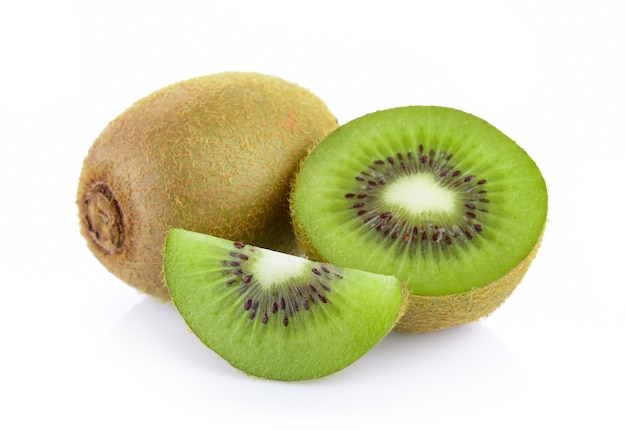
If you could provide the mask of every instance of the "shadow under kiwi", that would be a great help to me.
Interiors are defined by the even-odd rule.
[[[206,370],[210,371],[212,367],[219,367],[231,368],[228,364],[207,347],[191,332],[173,304],[169,301],[163,301],[147,295],[125,314],[114,327],[109,335],[108,345],[122,355],[121,359],[126,361],[130,366],[133,361],[137,361],[143,367],[151,365],[162,371],[180,368],[184,368],[188,371],[193,369]]]
[[[405,401],[407,406],[421,404],[450,404],[451,401],[475,398],[517,389],[521,381],[521,373],[517,362],[503,341],[481,321],[433,332],[417,334],[397,333],[393,332],[388,335],[369,353],[350,367],[333,376],[337,382],[347,379],[366,382],[394,394],[395,401]]]
[[[367,354],[345,369],[320,379],[287,383],[265,380],[248,376],[234,368],[203,344],[189,329],[171,302],[163,302],[147,296],[124,315],[110,333],[108,343],[122,363],[132,366],[134,362],[145,371],[165,372],[170,370],[221,378],[243,382],[251,378],[255,381],[255,387],[277,385],[283,390],[298,392],[294,399],[302,398],[313,400],[319,395],[321,400],[329,386],[336,393],[360,399],[357,403],[364,406],[385,400],[392,393],[393,402],[412,404],[435,404],[478,397],[492,393],[515,389],[520,384],[520,372],[518,364],[504,342],[483,323],[478,322],[429,333],[416,334],[390,333]]]

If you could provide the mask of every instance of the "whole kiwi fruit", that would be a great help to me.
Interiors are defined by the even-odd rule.
[[[474,115],[451,108],[435,106],[407,106],[370,113],[341,126],[321,142],[303,162],[292,190],[291,204],[294,227],[303,247],[312,258],[342,266],[395,276],[407,283],[411,294],[406,311],[394,330],[408,332],[427,332],[475,321],[490,314],[510,295],[522,279],[538,250],[547,218],[548,197],[546,184],[539,168],[526,151],[492,125]]]
[[[163,88],[138,101],[107,125],[92,145],[82,167],[77,194],[77,201],[80,229],[91,251],[107,269],[128,284],[146,293],[166,299],[170,297],[163,277],[163,250],[169,228],[183,228],[289,253],[296,252],[297,246],[290,222],[288,200],[290,180],[302,158],[337,126],[336,118],[319,98],[308,90],[274,76],[249,72],[225,72],[189,79]]]

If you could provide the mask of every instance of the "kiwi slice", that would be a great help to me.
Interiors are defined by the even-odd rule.
[[[162,250],[169,227],[178,227],[220,236],[286,252],[298,252],[290,222],[288,198],[290,182],[302,158],[324,137],[337,127],[336,119],[321,100],[308,90],[275,76],[245,72],[226,72],[189,79],[169,85],[138,101],[108,124],[92,145],[82,167],[76,199],[81,231],[91,251],[105,267],[128,284],[154,296],[169,298],[162,276]]]
[[[318,378],[340,370],[363,356],[390,331],[401,314],[407,295],[401,282],[395,277],[342,268],[331,264],[313,262],[308,259],[182,229],[171,229],[166,240],[164,267],[167,284],[174,304],[189,327],[202,342],[237,368],[248,374],[274,380],[297,380]]]
[[[547,217],[547,193],[545,181],[538,167],[524,150],[492,125],[473,115],[451,108],[431,106],[409,106],[371,113],[346,124],[334,132],[312,151],[303,163],[292,189],[291,208],[293,223],[301,244],[313,258],[343,266],[396,276],[407,282],[411,295],[407,311],[395,330],[414,332],[432,331],[476,320],[491,313],[509,296],[521,279],[537,250]]]

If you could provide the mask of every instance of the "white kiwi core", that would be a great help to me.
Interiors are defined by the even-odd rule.
[[[309,261],[303,258],[270,250],[264,249],[258,253],[254,262],[254,275],[261,288],[269,289],[282,284],[288,284],[295,279],[301,279],[310,267]]]
[[[455,191],[442,187],[431,174],[426,173],[400,177],[389,184],[382,197],[384,202],[403,213],[411,218],[440,217],[445,217],[454,213],[456,205]]]

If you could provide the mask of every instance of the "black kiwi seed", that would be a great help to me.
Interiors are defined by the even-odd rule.
[[[464,172],[453,165],[453,154],[442,151],[427,150],[420,144],[415,152],[400,153],[381,159],[374,159],[366,171],[355,177],[356,182],[354,192],[345,193],[344,197],[351,201],[347,207],[355,213],[369,229],[375,232],[384,240],[398,242],[401,250],[407,248],[411,251],[436,247],[445,248],[458,241],[470,241],[484,232],[484,214],[489,212],[489,200],[487,196],[487,179],[477,179],[473,174]],[[419,222],[414,225],[386,209],[382,213],[379,208],[385,206],[379,204],[379,200],[386,186],[399,177],[413,175],[428,172],[444,188],[454,191],[462,198],[464,211],[455,220],[444,225],[434,225],[427,221]]]
[[[247,314],[248,320],[255,320],[258,316],[263,325],[267,325],[272,318],[280,318],[283,326],[287,327],[291,318],[293,318],[300,312],[310,311],[313,306],[331,304],[328,295],[332,290],[328,285],[333,278],[342,279],[342,274],[331,270],[325,265],[321,263],[311,268],[311,277],[304,277],[294,285],[266,288],[261,286],[248,266],[250,258],[249,253],[254,252],[254,247],[235,242],[233,246],[237,249],[228,253],[228,257],[221,262],[224,267],[223,274],[226,278],[224,284],[225,288],[236,288],[238,293],[242,296],[242,315]]]

